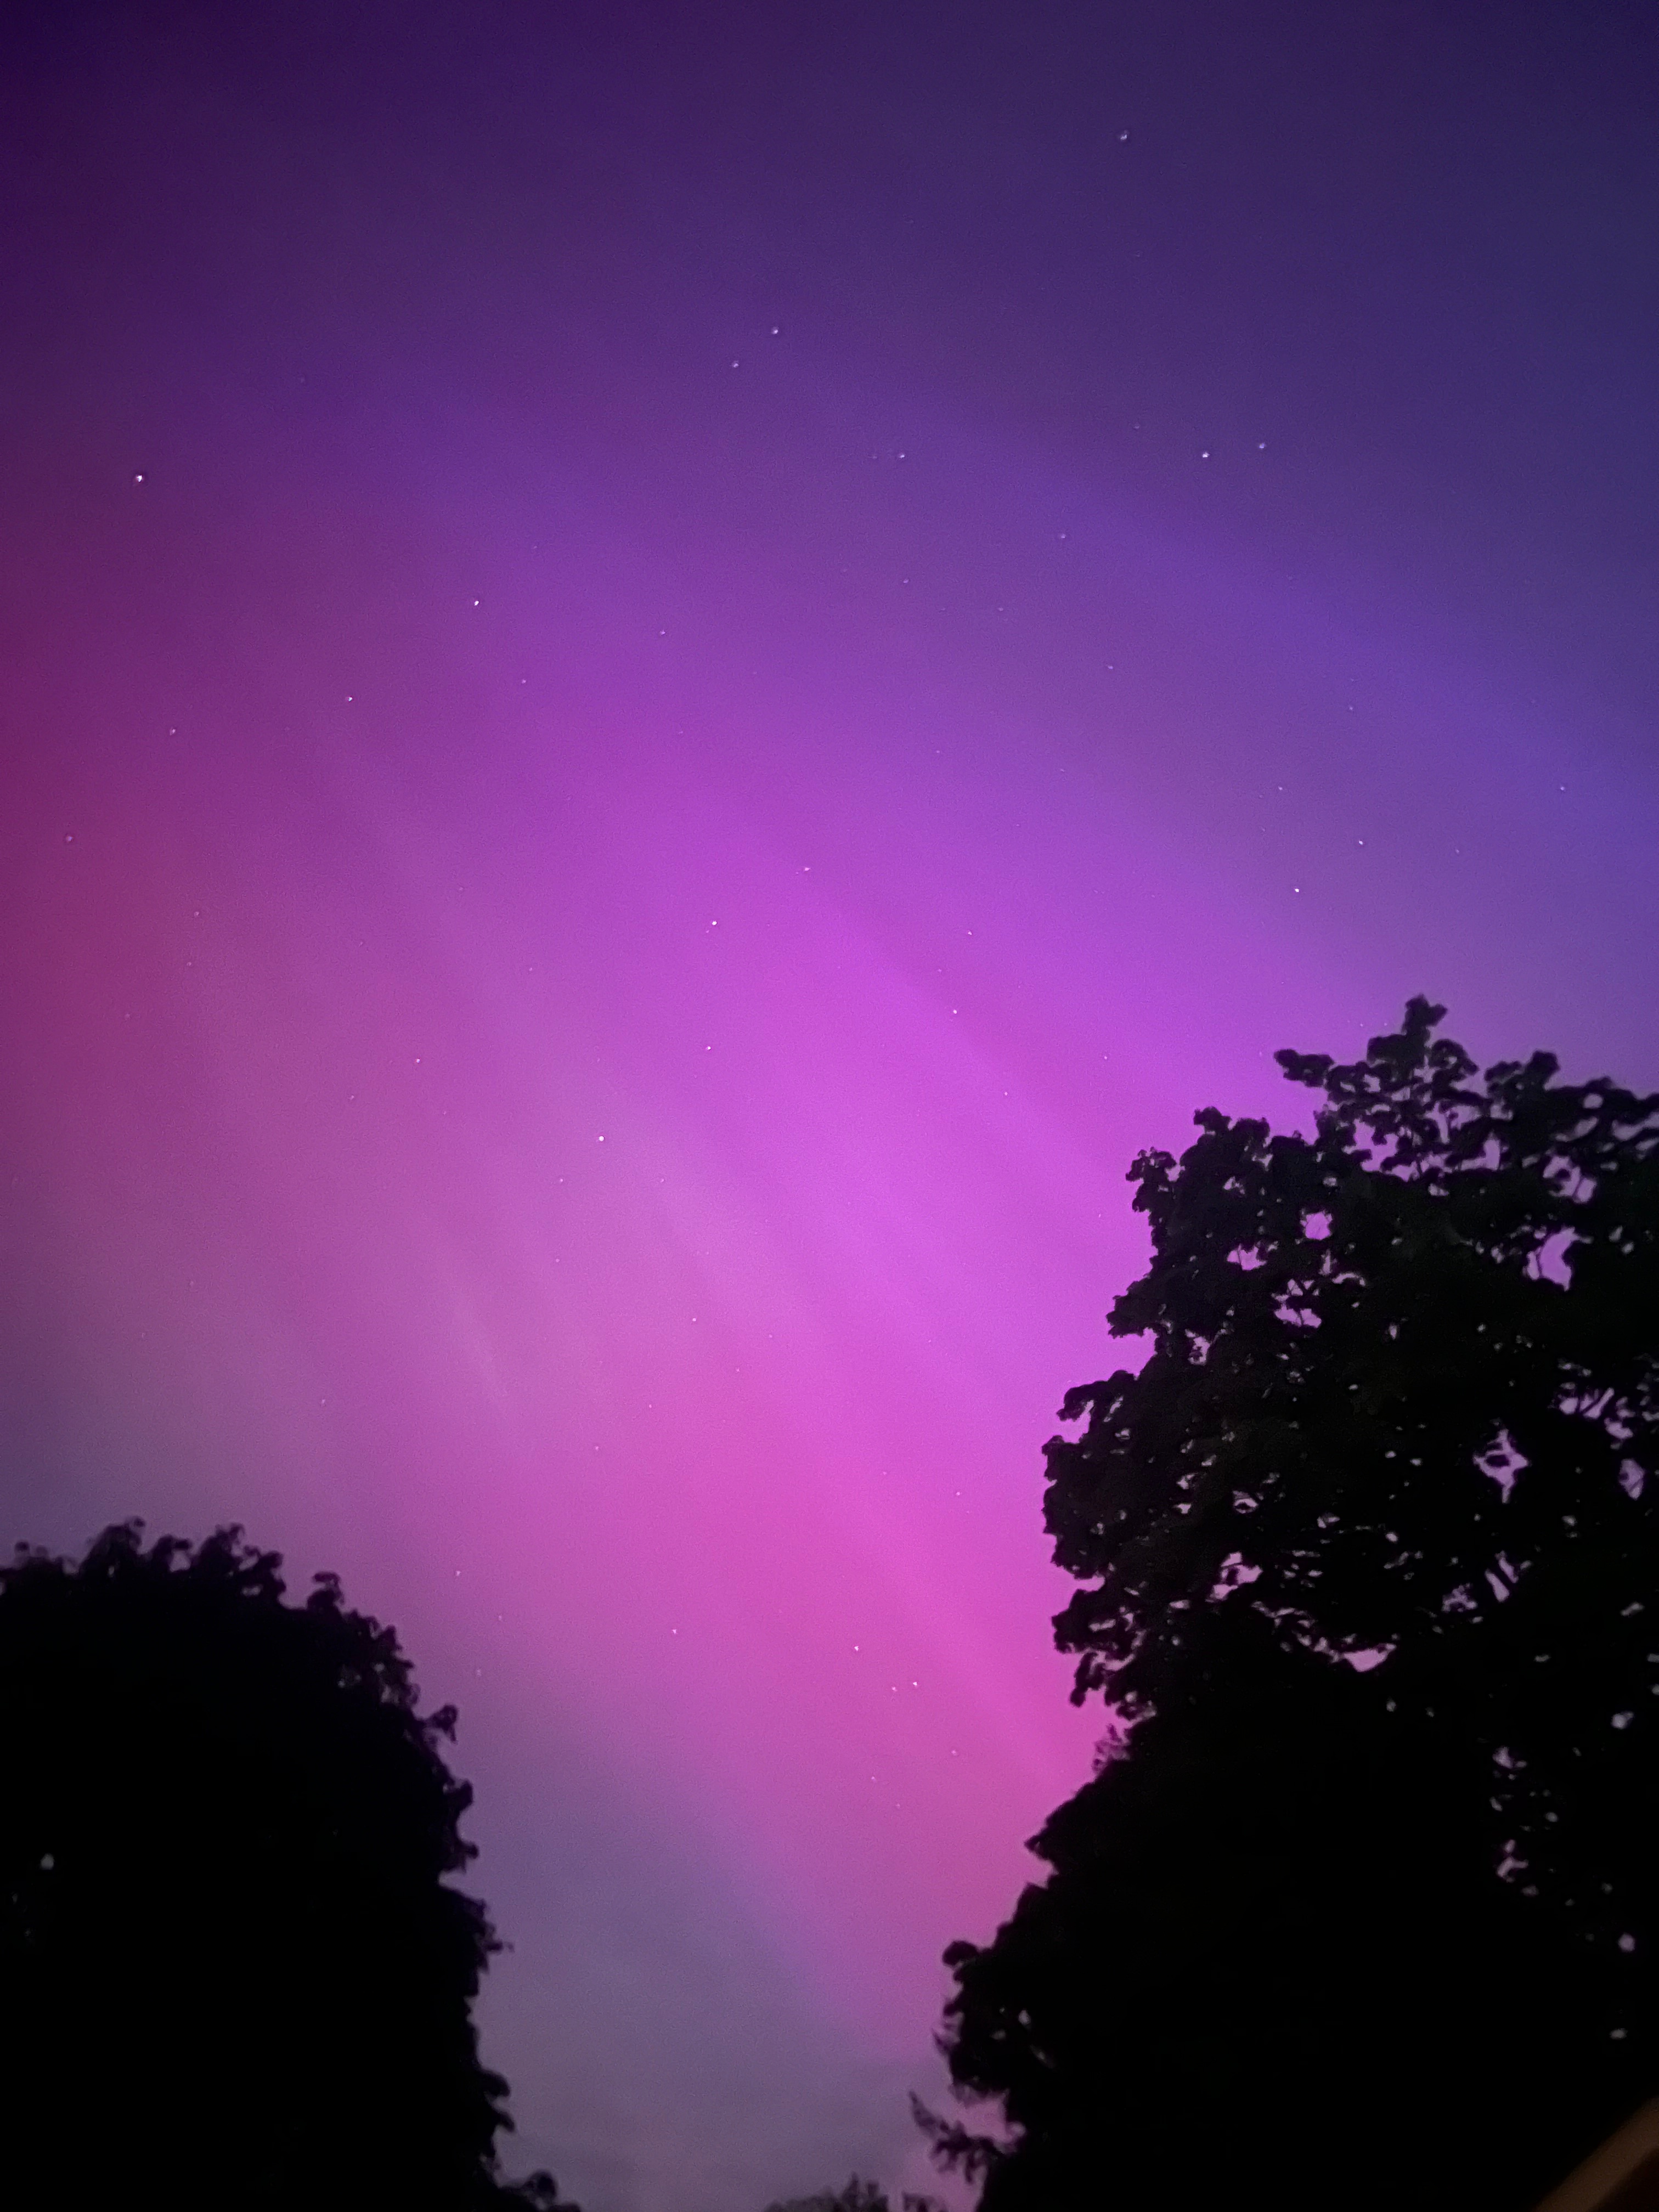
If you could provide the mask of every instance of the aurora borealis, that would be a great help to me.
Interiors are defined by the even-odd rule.
[[[194,1535],[228,1518],[398,1626],[432,1701],[456,1700],[483,1893],[507,1940],[482,2014],[520,2124],[514,2160],[550,2164],[592,2212],[738,2212],[864,2171],[922,2185],[903,2092],[936,2092],[942,1945],[991,1931],[1024,1877],[1022,1839],[1085,1771],[1100,1717],[1070,1710],[1040,1518],[1041,1448],[1064,1389],[1112,1362],[1101,1316],[1143,1250],[1122,1174],[1142,1145],[1180,1146],[1195,1106],[1296,1114],[1270,1056],[1283,1043],[1350,1054],[1424,989],[1482,1059],[1553,1048],[1572,1071],[1659,1084],[1656,774],[1655,22],[1632,8],[1022,6],[67,3],[7,12],[0,380],[0,1142],[5,1158],[4,1536],[71,1547],[128,1514]]]

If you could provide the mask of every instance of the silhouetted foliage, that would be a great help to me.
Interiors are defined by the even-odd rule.
[[[325,2208],[325,2212],[451,2212],[504,2203],[556,2202],[548,2177],[504,2191],[494,2158],[507,2084],[480,2065],[470,2009],[495,1940],[483,1906],[448,1883],[473,1854],[458,1829],[471,1794],[445,1765],[453,1710],[425,1714],[393,1632],[343,1606],[337,1581],[323,1576],[303,1606],[286,1603],[278,1558],[222,1529],[197,1548],[167,1537],[144,1549],[135,1524],[106,1530],[78,1565],[25,1549],[0,1577],[0,2154],[3,2201],[21,2207]]]
[[[1086,1427],[1049,1443],[1047,1516],[1059,1562],[1084,1585],[1055,1621],[1060,1648],[1079,1654],[1077,1694],[1105,1691],[1120,1727],[1096,1778],[1052,1817],[1033,1846],[1052,1869],[988,1947],[954,1946],[946,2046],[958,2089],[999,2103],[1012,2135],[930,2120],[944,2161],[985,2177],[985,2212],[1210,2203],[1262,2196],[1282,2206],[1528,2205],[1659,2080],[1653,1948],[1659,1936],[1659,1104],[1603,1081],[1563,1085],[1549,1055],[1486,1071],[1434,1031],[1443,1011],[1419,999],[1356,1066],[1285,1052],[1285,1073],[1323,1095],[1311,1137],[1205,1111],[1186,1155],[1142,1154],[1131,1173],[1153,1235],[1152,1267],[1112,1307],[1113,1333],[1152,1339],[1146,1364],[1070,1393],[1061,1415]]]
[[[770,2205],[766,2212],[893,2212],[889,2197],[879,2185],[853,2175],[840,2191],[824,2192]],[[902,2199],[902,2212],[939,2212],[932,2198],[906,2191]]]
[[[579,2209],[560,2196],[557,2185],[553,2176],[544,2170],[538,2170],[520,2181],[501,2184],[494,2201],[500,2206],[523,2206],[531,2208],[531,2212],[579,2212]]]

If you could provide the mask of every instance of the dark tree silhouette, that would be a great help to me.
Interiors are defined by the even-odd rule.
[[[854,2174],[839,2191],[822,2191],[811,2196],[775,2203],[767,2208],[767,2212],[890,2212],[888,2199],[879,2185],[862,2179]]]
[[[1053,1817],[1033,1846],[1053,1869],[987,1948],[956,1945],[945,2043],[958,2089],[1000,2103],[1007,2130],[932,2122],[941,2156],[985,2179],[985,2212],[1210,2203],[1528,2205],[1659,2081],[1659,1104],[1603,1081],[1563,1085],[1549,1055],[1486,1071],[1434,1031],[1443,1011],[1421,1000],[1353,1066],[1285,1052],[1285,1073],[1323,1095],[1310,1137],[1206,1111],[1187,1154],[1144,1153],[1131,1171],[1153,1236],[1151,1268],[1111,1309],[1113,1333],[1152,1339],[1146,1365],[1072,1392],[1061,1415],[1086,1427],[1049,1443],[1047,1518],[1059,1562],[1083,1584],[1055,1623],[1060,1648],[1079,1655],[1077,1695],[1105,1692],[1120,1730],[1097,1778]]]
[[[155,2203],[179,2209],[314,2206],[323,2212],[464,2212],[485,2205],[556,2201],[546,2176],[507,2191],[494,2152],[507,2085],[480,2064],[470,2009],[495,1941],[483,1907],[448,1882],[473,1854],[458,1828],[471,1796],[442,1756],[454,1712],[424,1713],[394,1632],[343,1606],[337,1581],[322,1576],[304,1605],[286,1603],[278,1558],[222,1529],[197,1548],[167,1537],[144,1548],[137,1524],[107,1529],[78,1565],[24,1548],[0,1580],[0,2197],[22,2209]]]
[[[824,2192],[770,2205],[767,2212],[893,2212],[889,2197],[879,2185],[854,2175],[838,2191]],[[940,2212],[932,2198],[905,2191],[902,2200],[902,2212]]]

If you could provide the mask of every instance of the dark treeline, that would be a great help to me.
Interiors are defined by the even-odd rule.
[[[840,2191],[826,2191],[771,2204],[766,2212],[894,2212],[889,2197],[878,2185],[854,2175]],[[902,2212],[938,2212],[932,2198],[907,2192],[901,2198]]]
[[[994,2129],[924,2114],[942,2160],[983,2181],[982,2212],[1176,2212],[1232,2202],[1525,2212],[1659,2084],[1659,1103],[1603,1080],[1565,1085],[1547,1054],[1478,1072],[1422,1000],[1354,1066],[1285,1052],[1280,1065],[1319,1100],[1311,1136],[1206,1111],[1186,1155],[1143,1154],[1131,1173],[1153,1241],[1151,1268],[1112,1308],[1114,1334],[1151,1340],[1146,1364],[1073,1391],[1061,1413],[1084,1428],[1048,1445],[1048,1528],[1079,1590],[1055,1623],[1060,1649],[1078,1655],[1076,1696],[1103,1692],[1117,1721],[1096,1778],[1053,1814],[1033,1846],[1048,1869],[988,1947],[953,1946],[945,2042],[955,2086],[991,2108]]]
[[[326,1576],[300,1606],[286,1602],[278,1559],[222,1530],[198,1548],[120,1526],[106,1531],[78,1565],[24,1550],[0,1580],[0,2197],[30,2212],[149,2203],[185,2212],[302,2206],[328,2212],[465,2212],[556,2202],[550,2177],[506,2185],[495,2155],[507,2085],[480,2064],[470,2009],[495,1940],[483,1907],[449,1881],[472,1855],[458,1826],[471,1796],[443,1757],[453,1712],[423,1713],[394,1632],[346,1607]]]
[[[1110,1312],[1114,1334],[1150,1340],[1146,1364],[1073,1391],[1048,1453],[1048,1528],[1078,1590],[1054,1627],[1109,1721],[1097,1771],[1032,1843],[1045,1869],[988,1945],[956,1944],[943,2044],[963,2112],[919,2114],[939,2161],[975,2185],[984,2212],[1211,2212],[1218,2203],[1272,2203],[1280,2211],[1524,2212],[1659,2084],[1659,1103],[1603,1080],[1566,1085],[1547,1054],[1478,1072],[1419,1000],[1358,1063],[1279,1054],[1318,1103],[1310,1136],[1206,1111],[1184,1157],[1144,1153],[1131,1171],[1153,1258]],[[7,2204],[78,2212],[122,2202],[349,2212],[465,2212],[560,2203],[551,2178],[502,2179],[507,2084],[481,2064],[471,2013],[495,1940],[484,1908],[459,1888],[468,1790],[447,1764],[453,1712],[424,1713],[394,1632],[346,1607],[331,1577],[290,1603],[276,1559],[226,1529],[198,1547],[110,1528],[77,1565],[24,1550],[0,1576],[0,2127]],[[879,2186],[857,2179],[770,2212],[894,2212]]]

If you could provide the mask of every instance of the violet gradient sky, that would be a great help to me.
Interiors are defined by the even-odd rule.
[[[743,2212],[861,2170],[918,2182],[903,2091],[934,2088],[943,1944],[992,1932],[1026,1872],[1021,1840],[1085,1774],[1100,1717],[1069,1709],[1040,1520],[1040,1449],[1063,1389],[1110,1364],[1102,1314],[1142,1252],[1122,1174],[1142,1144],[1180,1145],[1195,1105],[1294,1113],[1269,1057],[1281,1043],[1350,1052],[1426,988],[1479,1055],[1556,1048],[1572,1070],[1656,1084],[1659,16],[1644,4],[798,0],[250,0],[236,6],[11,0],[0,30],[0,1535],[76,1546],[112,1516],[197,1534],[230,1516],[400,1626],[431,1698],[459,1701],[482,1889],[510,1942],[483,2006],[488,2054],[514,2081],[520,2163],[547,2161],[594,2212]]]

